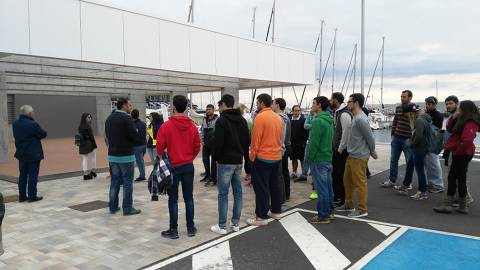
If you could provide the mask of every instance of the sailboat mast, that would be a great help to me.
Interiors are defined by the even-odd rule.
[[[355,93],[355,85],[356,79],[357,63],[357,49],[358,45],[356,44],[355,43],[355,47],[354,60],[353,77],[353,93]]]
[[[361,3],[361,94],[364,94],[364,80],[365,60],[365,0],[362,0]]]
[[[275,41],[275,19],[276,13],[275,15],[276,11],[275,13],[276,5],[276,1],[274,0],[273,4],[272,15],[273,13],[272,22],[272,43],[276,42]]]
[[[337,33],[338,29],[336,28],[335,27],[334,33],[333,50],[333,56],[332,73],[332,80],[331,91],[332,95],[334,91],[335,73],[335,63],[336,51],[336,47]]]
[[[321,93],[321,85],[322,69],[322,65],[323,47],[323,35],[324,25],[325,23],[323,19],[321,22],[320,38],[320,42],[319,63],[319,87],[318,92],[320,96]]]
[[[381,103],[382,109],[384,106],[383,100],[383,96],[384,78],[384,61],[385,43],[385,37],[382,37],[382,56],[381,73]]]
[[[256,23],[256,7],[254,7],[253,11],[252,26],[252,38],[255,39],[255,35]]]

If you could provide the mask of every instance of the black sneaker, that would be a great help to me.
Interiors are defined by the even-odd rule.
[[[304,176],[300,176],[299,178],[295,179],[294,180],[295,183],[300,182],[306,182],[307,180],[308,179]]]
[[[142,213],[141,212],[141,210],[137,209],[136,209],[132,207],[129,212],[124,212],[123,215],[126,216],[134,215]]]
[[[28,197],[21,199],[19,199],[19,202],[23,202],[28,201]]]
[[[207,181],[208,182],[205,182],[204,186],[207,187],[215,185],[213,184],[213,180],[209,178]]]
[[[154,201],[158,201],[159,199],[158,195],[152,195],[151,200]]]
[[[208,182],[210,180],[209,177],[205,177],[201,179],[200,182]]]
[[[86,175],[83,175],[83,180],[89,180],[93,179],[93,176],[90,174]]]
[[[42,200],[44,198],[41,196],[35,196],[37,197],[28,198],[28,202],[34,202]]]
[[[169,230],[161,232],[162,237],[172,239],[178,239],[179,237],[177,229],[169,229]]]
[[[91,175],[94,179],[95,178],[97,177],[97,173],[93,171],[90,172],[90,177]]]
[[[187,229],[187,233],[189,237],[194,237],[196,235],[197,231],[196,227],[194,226],[192,227],[188,227]]]
[[[145,181],[147,179],[144,177],[139,177],[135,179],[135,182]]]
[[[112,214],[114,214],[119,211],[120,211],[120,207],[117,207],[114,211],[110,210],[111,215]]]

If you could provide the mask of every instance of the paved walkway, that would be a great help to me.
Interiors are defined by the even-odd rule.
[[[145,182],[134,184],[134,206],[142,210],[141,215],[124,217],[120,214],[110,215],[107,208],[86,212],[82,212],[68,207],[94,201],[108,201],[108,193],[109,181],[103,173],[94,181],[84,181],[79,177],[40,182],[38,187],[45,200],[34,203],[22,203],[14,202],[6,204],[6,215],[3,226],[3,238],[5,253],[0,259],[0,267],[7,269],[138,269],[216,238],[219,236],[209,231],[210,226],[217,222],[217,192],[215,187],[206,188],[196,182],[194,190],[196,222],[199,232],[196,237],[190,238],[186,236],[184,204],[179,203],[179,240],[168,240],[161,237],[160,232],[168,227],[168,219],[167,198],[162,196],[158,202],[151,202]],[[304,183],[292,183],[292,199],[283,208],[287,209],[308,201],[307,197],[311,190],[311,185]],[[245,219],[254,215],[254,194],[252,188],[244,188],[244,204],[241,226],[246,226]],[[386,169],[389,158],[389,147],[385,145],[378,145],[382,160],[370,162],[372,173],[378,173]],[[17,185],[0,180],[0,188],[5,196],[17,194]],[[197,180],[201,178],[197,175],[203,171],[200,157],[195,160]],[[230,196],[230,207],[233,200]]]

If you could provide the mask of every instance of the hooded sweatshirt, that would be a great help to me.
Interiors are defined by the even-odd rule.
[[[255,117],[252,133],[250,151],[250,160],[254,161],[258,158],[265,161],[280,161],[282,158],[281,145],[282,147],[282,134],[283,122],[281,118],[269,108],[264,108]]]
[[[165,150],[167,150],[170,162],[174,168],[193,162],[194,159],[198,154],[200,150],[200,137],[197,129],[192,120],[184,115],[174,115],[160,127],[157,136],[157,142],[156,146],[158,155],[162,156]]]
[[[428,144],[427,138],[429,138],[430,134],[431,131],[430,126],[432,123],[432,119],[430,115],[428,114],[422,114],[416,119],[415,124],[415,129],[414,129],[411,141],[411,148],[416,149],[425,148],[426,150],[427,146],[427,142]]]
[[[283,112],[282,112],[278,114],[282,119],[283,123],[282,136],[282,156],[284,155],[287,148],[291,146],[291,123],[289,118],[287,114]]]
[[[333,131],[334,128],[333,123],[333,118],[329,112],[321,112],[316,115],[312,122],[311,137],[309,148],[309,153],[308,157],[310,161],[317,161],[332,162],[333,149],[332,151]]]

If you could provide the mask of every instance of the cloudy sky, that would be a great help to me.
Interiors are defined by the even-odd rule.
[[[384,103],[398,103],[401,89],[410,89],[414,90],[414,100],[422,101],[425,97],[436,93],[435,81],[438,81],[439,98],[443,99],[450,94],[456,94],[462,99],[471,99],[480,100],[480,37],[478,27],[480,23],[480,5],[477,0],[366,0],[366,88],[368,88],[381,45],[382,36],[386,37],[385,56]],[[324,39],[324,55],[328,55],[328,50],[332,42],[334,29],[338,27],[335,82],[335,89],[341,88],[353,48],[355,43],[360,43],[360,0],[277,0],[277,9],[275,35],[277,43],[306,50],[313,51],[320,28],[320,22],[323,18],[326,23]],[[274,0],[195,0],[195,24],[213,30],[245,37],[252,37],[252,9],[257,6],[256,39],[265,39],[271,7]],[[183,22],[187,20],[189,0],[102,0],[101,2],[172,20]],[[373,81],[372,90],[375,104],[380,102],[380,76]],[[331,65],[326,72],[322,90],[325,94],[331,92]],[[289,104],[296,103],[291,89],[284,89],[284,96]],[[308,101],[316,95],[313,85],[305,94]],[[249,96],[248,91],[243,91],[240,98],[242,102],[248,102]],[[205,104],[210,101],[210,94],[202,96],[201,101]],[[281,89],[274,89],[274,96],[280,96]],[[200,95],[194,97],[194,103],[200,103]],[[299,96],[304,87],[297,87]],[[358,79],[360,62],[358,57]]]

